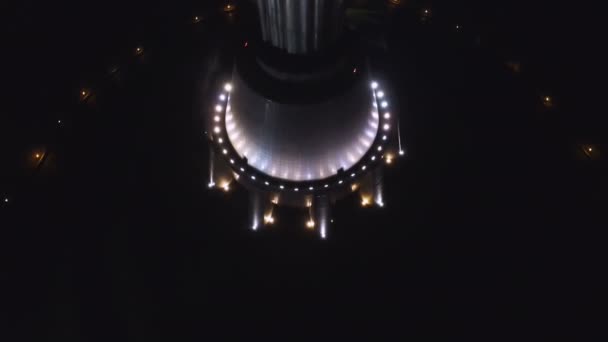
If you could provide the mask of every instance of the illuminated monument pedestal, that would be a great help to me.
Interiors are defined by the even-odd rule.
[[[342,1],[318,1],[301,8],[297,6],[284,7],[286,0],[258,1],[262,35],[238,53],[231,77],[214,95],[217,100],[209,110],[208,127],[211,150],[210,177],[209,185],[228,191],[234,180],[250,191],[249,226],[256,231],[266,224],[272,224],[280,206],[300,206],[307,215],[305,226],[317,230],[322,239],[328,236],[331,220],[331,203],[358,192],[363,206],[384,206],[382,166],[399,154],[393,146],[398,123],[396,113],[391,112],[385,89],[370,77],[371,72],[366,67],[365,56],[355,52],[341,35],[341,19],[343,10]],[[301,18],[315,18],[311,22]],[[281,10],[272,9],[276,4]]]

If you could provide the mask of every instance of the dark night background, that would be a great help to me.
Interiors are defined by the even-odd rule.
[[[3,90],[0,105],[0,196],[11,200],[0,204],[0,237],[1,263],[0,332],[17,336],[2,340],[106,341],[118,337],[144,341],[245,337],[262,334],[288,339],[315,336],[325,340],[359,336],[371,340],[434,339],[438,336],[475,336],[493,340],[538,339],[561,336],[590,341],[606,321],[605,291],[606,197],[607,193],[605,95],[605,59],[600,10],[582,3],[546,1],[410,1],[379,25],[387,50],[369,43],[376,71],[388,81],[402,114],[402,126],[410,155],[387,171],[387,207],[381,210],[359,208],[355,197],[335,204],[328,241],[303,228],[304,215],[297,210],[280,209],[277,225],[254,233],[246,228],[247,198],[243,188],[227,194],[207,190],[207,148],[201,126],[203,109],[249,31],[244,29],[245,5],[231,19],[219,10],[223,1],[146,1],[60,2],[25,0],[0,4],[2,19]],[[93,96],[87,104],[78,102],[80,88],[92,89]],[[432,8],[432,21],[422,24],[419,19],[421,7]],[[521,61],[521,72],[515,74],[504,65],[509,61]],[[553,109],[543,108],[542,97],[549,94],[556,100]],[[350,1],[351,5],[385,6],[383,1]],[[42,164],[37,168],[31,156],[38,151],[46,151]],[[591,159],[585,156],[580,147],[592,144],[597,151]],[[142,57],[132,53],[137,45],[145,48]],[[190,23],[194,14],[206,18],[198,24]],[[370,29],[369,37],[378,37],[377,28]]]

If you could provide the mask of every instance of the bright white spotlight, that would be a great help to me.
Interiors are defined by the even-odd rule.
[[[343,182],[343,180],[339,180],[338,184],[342,184]]]
[[[282,185],[279,186],[280,189],[284,189],[284,186]]]
[[[234,164],[234,160],[232,159],[230,159],[230,163],[233,164]]]
[[[225,91],[230,92],[232,89],[232,85],[230,83],[226,83],[224,87]]]
[[[385,134],[382,138],[382,140],[387,140],[387,136]]]
[[[389,119],[390,118],[390,114],[391,113],[387,112],[383,115],[385,119]]]
[[[245,171],[244,168],[241,167],[240,169],[243,173]]]
[[[221,112],[223,109],[224,108],[220,105],[216,105],[215,107],[215,111],[217,112]]]
[[[378,146],[377,150],[380,151],[382,151],[382,146]]]
[[[299,188],[294,188],[294,191],[297,192],[299,191]]]
[[[376,89],[378,87],[378,83],[374,81],[371,83],[371,88],[374,89]]]
[[[378,91],[377,93],[377,97],[379,98],[383,98],[384,96],[384,92],[382,91]]]
[[[399,153],[399,155],[404,155],[404,151],[402,150],[400,150]]]
[[[210,182],[209,184],[208,182],[208,187],[211,188],[216,185],[215,184],[214,182]]]
[[[226,96],[223,94],[222,93],[219,97],[220,100],[222,101],[226,100]]]
[[[223,143],[223,139],[222,138],[218,138],[218,143],[221,143],[219,144]]]
[[[328,186],[330,185],[326,184],[325,183],[324,188],[328,188]]]
[[[376,158],[376,156],[372,156],[371,159],[373,162]]]
[[[215,115],[214,117],[214,121],[217,122],[219,122],[221,119],[219,115]]]
[[[386,108],[388,106],[388,102],[386,101],[382,101],[381,103],[381,107],[384,108]]]
[[[256,178],[253,174],[251,177],[252,180],[255,180]]]
[[[351,177],[355,177],[355,173],[351,173]]]
[[[367,169],[366,168],[366,166],[364,165],[360,168],[363,170]]]
[[[215,126],[214,128],[214,132],[216,133],[220,133],[221,130],[219,126]]]
[[[222,153],[225,155],[229,152],[225,149],[223,149]]]
[[[313,190],[315,188],[311,186],[310,185],[309,190]]]
[[[389,130],[390,129],[390,125],[388,124],[384,124],[383,127],[384,130]]]
[[[263,183],[267,186],[270,184],[268,183],[270,182],[266,181]]]

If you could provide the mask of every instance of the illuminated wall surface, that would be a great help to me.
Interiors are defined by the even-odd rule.
[[[367,82],[361,81],[342,93],[322,103],[304,104],[285,104],[274,102],[263,97],[250,88],[235,75],[233,87],[229,102],[229,110],[226,115],[226,131],[231,142],[240,156],[247,157],[249,165],[273,177],[296,181],[323,179],[336,174],[339,168],[348,169],[360,160],[372,144],[378,131],[379,119],[373,104],[373,93]]]
[[[344,11],[343,0],[257,0],[263,40],[272,45],[285,50],[290,53],[306,53],[316,51],[334,42],[341,32],[342,22]]]

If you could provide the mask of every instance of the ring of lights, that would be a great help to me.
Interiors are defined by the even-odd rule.
[[[214,114],[212,119],[213,127],[210,137],[213,147],[217,154],[222,156],[240,181],[241,176],[249,182],[256,184],[270,191],[302,193],[321,193],[336,189],[345,187],[357,180],[381,163],[385,156],[386,147],[389,141],[389,136],[393,122],[393,115],[388,111],[389,105],[382,90],[377,82],[373,81],[370,85],[374,101],[373,106],[376,110],[371,115],[378,115],[379,121],[379,126],[372,144],[365,154],[353,165],[348,169],[334,174],[324,179],[296,181],[277,178],[263,172],[248,164],[238,153],[228,137],[226,129],[226,116],[230,108],[229,104],[232,88],[230,83],[224,84],[224,90],[217,97],[219,101],[214,107]]]

